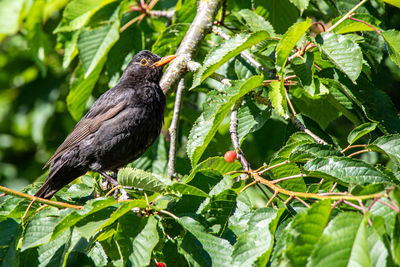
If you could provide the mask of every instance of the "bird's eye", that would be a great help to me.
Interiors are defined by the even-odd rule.
[[[141,59],[140,63],[143,67],[144,66],[148,65],[148,63],[147,59],[143,58],[144,59]]]

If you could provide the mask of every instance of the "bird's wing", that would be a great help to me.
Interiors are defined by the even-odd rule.
[[[124,107],[127,103],[126,101],[122,101],[115,106],[110,108],[105,112],[101,113],[97,113],[96,116],[84,116],[80,122],[75,126],[74,130],[70,133],[62,144],[58,148],[52,157],[47,162],[44,167],[45,168],[64,153],[64,152],[81,141],[90,134],[96,132],[104,121],[108,120],[112,118],[118,114]]]

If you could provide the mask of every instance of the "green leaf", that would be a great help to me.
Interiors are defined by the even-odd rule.
[[[400,162],[400,145],[399,147],[400,141],[400,137],[399,133],[394,135],[388,135],[380,137],[374,141],[371,145],[371,146],[366,147],[375,150],[374,147],[375,146],[384,151],[385,153],[399,162]]]
[[[372,227],[367,227],[367,233],[369,249],[370,259],[371,257],[372,266],[389,266],[389,262],[391,261],[388,250],[385,245],[381,237],[376,229],[376,220],[372,222]]]
[[[166,187],[166,191],[170,194],[185,195],[192,195],[202,197],[209,197],[209,195],[203,191],[202,190],[190,185],[176,182]]]
[[[247,9],[243,9],[239,11],[237,11],[233,10],[233,15],[246,27],[253,32],[262,31],[267,31],[270,35],[274,35],[275,33],[273,28],[271,24],[262,17],[255,13],[251,10]]]
[[[272,109],[268,106],[257,106],[253,100],[249,99],[244,102],[239,109],[237,114],[238,124],[237,131],[240,144],[245,140],[246,136],[261,129],[271,116]]]
[[[313,143],[309,144],[304,144],[297,146],[292,150],[290,155],[289,158],[290,162],[303,162],[312,159],[316,158],[331,157],[337,156],[338,157],[343,156],[340,152],[330,145],[326,145],[320,144]]]
[[[56,238],[50,242],[38,248],[38,256],[39,266],[62,266],[66,260],[64,252],[68,250],[70,237],[71,237],[71,230],[67,230],[69,231],[65,231]]]
[[[183,24],[174,24],[166,28],[164,32],[158,37],[157,41],[153,44],[152,48],[152,52],[159,55],[166,55],[175,54],[175,52],[189,28],[190,24],[186,23],[181,23]]]
[[[269,1],[261,0],[254,0],[252,6],[256,7],[255,8],[255,13],[259,14],[269,21],[273,26],[276,32],[280,34],[284,33],[299,17],[299,13],[296,7],[288,0],[267,0]]]
[[[164,179],[157,175],[144,171],[140,169],[134,169],[130,167],[126,167],[119,170],[118,175],[118,183],[123,186],[129,186],[141,189],[150,191],[159,192],[163,190],[166,186],[167,178]]]
[[[25,1],[23,0],[3,0],[1,1],[0,2],[0,33],[2,34],[6,34],[10,35],[14,34],[18,31],[19,25],[19,19],[22,8]]]
[[[232,266],[252,266],[255,262],[259,261],[259,266],[263,266],[267,263],[274,244],[274,234],[279,220],[284,210],[280,209],[277,211],[271,208],[261,208],[251,213],[247,223],[248,227],[246,231],[238,235],[232,254]]]
[[[389,30],[381,33],[381,34],[385,41],[386,42],[390,57],[394,63],[396,63],[399,67],[400,65],[400,31],[393,30]]]
[[[240,34],[235,36],[228,40],[223,41],[222,44],[212,49],[208,54],[204,60],[202,66],[198,69],[194,75],[194,79],[193,83],[192,88],[196,87],[225,63],[230,59],[236,56],[241,52],[264,40],[269,37],[268,31],[260,31],[255,33],[245,34]]]
[[[132,243],[132,252],[129,256],[129,262],[134,266],[147,266],[149,265],[152,254],[154,248],[158,242],[159,238],[157,230],[157,221],[153,216],[149,216],[146,224],[142,231],[138,235],[133,238]]]
[[[241,164],[240,163],[236,161],[232,163],[227,163],[224,159],[223,157],[210,157],[205,160],[197,165],[196,166],[190,173],[190,174],[186,180],[185,178],[185,183],[189,183],[195,176],[198,172],[203,171],[215,171],[223,175],[231,171],[234,171],[242,168]]]
[[[178,0],[175,7],[175,11],[174,16],[173,23],[192,23],[197,11],[197,0]]]
[[[189,217],[181,217],[178,222],[186,231],[184,238],[180,244],[180,248],[186,258],[192,266],[224,266],[231,261],[231,256],[233,249],[229,242],[227,240],[220,238],[208,233],[204,227],[200,223]]]
[[[356,141],[363,136],[371,132],[376,129],[377,123],[366,123],[357,127],[350,132],[347,138],[349,145],[353,144]]]
[[[13,219],[8,218],[1,221],[0,224],[0,237],[1,235],[0,244],[0,262],[1,266],[8,266],[12,267],[17,266],[16,261],[17,242],[20,236],[20,228],[18,223]]]
[[[305,170],[309,171],[311,175],[323,178],[329,178],[333,179],[338,182],[347,183],[353,183],[362,185],[374,183],[383,183],[392,184],[392,180],[382,172],[373,166],[363,161],[357,159],[342,157],[330,157],[328,158],[317,158],[311,161],[304,165]]]
[[[400,8],[400,1],[398,0],[382,0],[382,1],[394,6]]]
[[[93,29],[85,29],[80,33],[77,44],[82,64],[85,70],[85,78],[87,78],[91,73],[100,63],[107,54],[113,45],[119,38],[119,29],[120,25],[119,16],[119,7],[115,9],[113,14],[110,19],[112,23],[107,25]]]
[[[362,217],[360,214],[345,212],[347,213],[341,213],[332,220],[324,231],[322,236],[311,256],[311,261],[308,263],[312,266],[333,266],[337,267],[344,266],[371,266],[371,260],[369,254],[368,243],[366,233],[366,223],[369,216]]]
[[[307,7],[309,3],[309,0],[290,0],[290,2],[294,4],[300,11],[302,13]]]
[[[105,57],[91,73],[88,77],[85,78],[84,70],[81,64],[79,64],[73,73],[70,82],[70,91],[66,99],[68,110],[75,121],[79,121],[84,113],[86,108],[86,104],[98,79],[102,69],[105,62]]]
[[[189,135],[189,138],[187,146],[187,152],[193,166],[195,166],[200,159],[203,153],[215,134],[218,128],[228,113],[235,102],[249,92],[262,85],[263,80],[263,76],[253,76],[244,82],[240,81],[236,82],[231,82],[233,83],[232,87],[227,88],[228,95],[225,103],[216,103],[210,106],[215,111],[211,113],[214,114],[205,119],[205,112],[197,119]]]
[[[74,0],[69,2],[65,9],[63,13],[63,17],[60,23],[55,30],[54,33],[66,31],[73,31],[81,29],[86,23],[90,18],[97,10],[115,0],[104,0],[100,1],[96,0]]]
[[[62,214],[58,209],[53,207],[49,207],[40,212],[35,214],[29,221],[24,233],[24,237],[21,248],[21,251],[37,246],[48,243],[51,239],[52,233],[57,224],[61,221],[62,217],[60,215]]]
[[[55,226],[51,236],[51,240],[54,240],[57,236],[70,227],[73,226],[81,220],[90,215],[96,212],[106,208],[116,203],[116,201],[112,198],[98,198],[89,201],[85,204],[84,209],[77,211],[73,211],[59,221],[56,226]]]
[[[306,266],[307,260],[316,246],[322,234],[325,227],[328,222],[331,210],[330,200],[323,200],[325,201],[320,201],[314,204],[308,209],[301,213],[297,214],[289,228],[289,235],[287,241],[287,247],[285,254],[292,266]]]
[[[201,213],[209,223],[210,227],[212,225],[219,224],[221,227],[218,232],[222,233],[225,229],[224,229],[228,222],[229,218],[232,214],[236,205],[236,201],[238,194],[231,189],[226,189],[219,193],[220,194],[213,195],[206,205],[201,209]]]
[[[334,30],[335,33],[342,34],[351,32],[368,31],[374,31],[374,29],[364,23],[357,21],[349,19],[346,19],[337,26]],[[361,20],[375,27],[381,23],[378,19],[368,14],[355,14],[351,16],[353,18]],[[334,25],[341,17],[337,18],[332,21],[332,25]]]
[[[285,93],[285,89],[283,83],[282,83],[278,81],[272,81],[268,87],[270,89],[268,93],[269,98],[273,107],[278,113],[280,115],[283,117],[286,117],[287,105],[287,103]]]
[[[361,50],[358,45],[344,36],[333,33],[324,32],[316,38],[320,44],[320,48],[322,51],[335,66],[351,79],[354,84],[361,72],[362,66],[362,54]]]
[[[393,231],[392,237],[393,235],[393,246],[392,251],[393,249],[393,255],[394,259],[397,264],[400,264],[400,214],[398,213],[397,212],[395,219]]]
[[[25,27],[27,32],[27,38],[30,52],[34,60],[38,66],[41,71],[43,78],[46,74],[46,66],[44,62],[46,55],[51,48],[51,44],[49,38],[43,30],[43,12],[47,1],[39,0],[35,1],[30,10],[25,23]]]
[[[291,64],[291,67],[295,73],[295,74],[300,80],[301,84],[305,91],[311,95],[312,96],[316,95],[316,89],[314,83],[313,74],[314,58],[314,54],[312,53],[306,53],[304,57],[301,58],[299,57],[294,58]]]
[[[305,21],[296,23],[290,27],[287,31],[283,36],[279,42],[276,49],[276,63],[279,67],[283,67],[285,65],[288,58],[292,50],[303,35],[309,28],[311,25],[311,19],[307,18],[307,20]]]
[[[328,89],[322,84],[318,85],[318,80],[314,80],[315,89],[312,93],[317,95],[313,97],[308,93],[304,90],[300,88],[296,88],[292,94],[292,103],[296,106],[301,113],[309,117],[316,122],[322,129],[326,129],[331,122],[338,118],[341,114],[337,108],[331,104],[329,100],[332,97],[326,93],[328,93]]]

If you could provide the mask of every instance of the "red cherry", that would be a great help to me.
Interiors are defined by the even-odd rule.
[[[229,163],[230,163],[234,162],[237,158],[237,155],[235,151],[227,151],[224,156],[225,161]]]
[[[161,262],[157,262],[157,267],[166,267],[166,264]]]

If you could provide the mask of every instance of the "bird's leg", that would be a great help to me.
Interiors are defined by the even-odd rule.
[[[99,173],[105,178],[114,186],[118,186],[118,181],[117,183],[116,179],[111,176],[100,170],[97,172]]]

